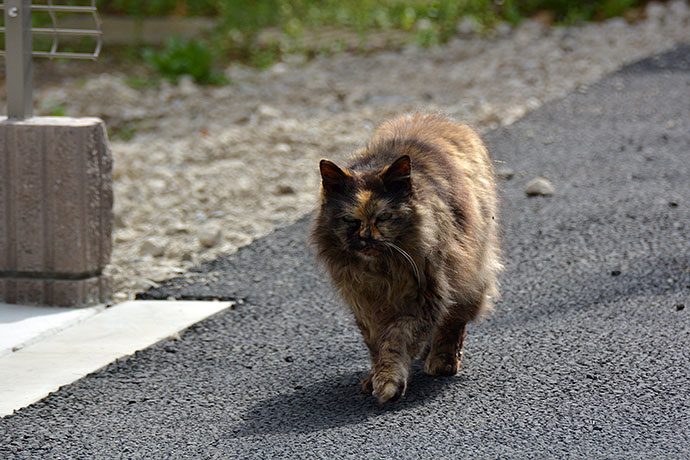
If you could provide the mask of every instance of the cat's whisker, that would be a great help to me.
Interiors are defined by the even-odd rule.
[[[418,266],[411,256],[405,251],[401,248],[393,243],[389,242],[385,242],[386,246],[394,249],[398,251],[411,265],[418,285],[420,284],[420,278]]]

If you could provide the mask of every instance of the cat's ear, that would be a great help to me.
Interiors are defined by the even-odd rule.
[[[320,162],[320,169],[322,180],[323,189],[328,193],[340,192],[344,189],[347,182],[350,178],[350,176],[332,162],[323,158]]]
[[[402,192],[409,193],[411,190],[411,166],[410,157],[407,155],[403,155],[386,168],[381,174],[381,178],[387,189],[398,190]]]

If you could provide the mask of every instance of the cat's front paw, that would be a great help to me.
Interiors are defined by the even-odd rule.
[[[391,375],[384,372],[378,372],[371,379],[372,393],[382,404],[390,400],[395,401],[404,395],[407,387],[406,379],[396,375]]]

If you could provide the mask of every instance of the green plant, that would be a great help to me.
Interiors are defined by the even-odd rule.
[[[140,0],[97,0],[97,6],[99,10],[107,14],[125,14],[135,16],[162,16],[174,14],[179,15],[214,15],[218,13],[218,8],[219,0],[148,0],[144,1]]]
[[[128,15],[144,20],[150,16],[207,16],[217,19],[217,26],[209,42],[170,41],[163,50],[150,50],[145,53],[145,60],[167,78],[175,80],[181,75],[188,74],[201,83],[221,82],[223,78],[211,70],[214,59],[238,60],[260,68],[266,67],[286,54],[302,53],[307,56],[322,54],[333,48],[333,42],[313,40],[324,29],[335,29],[357,34],[364,50],[369,49],[366,45],[371,31],[406,31],[408,40],[423,46],[432,46],[443,43],[456,33],[456,24],[465,16],[475,17],[481,28],[488,31],[500,21],[507,21],[515,25],[525,18],[547,12],[543,17],[552,18],[556,24],[570,24],[590,20],[601,20],[623,14],[631,8],[642,6],[649,0],[351,0],[96,0],[102,14]],[[42,24],[50,23],[46,14],[34,18]],[[84,0],[60,0],[68,4],[82,4]],[[272,39],[266,40],[265,29],[270,29]]]
[[[418,21],[416,25],[416,29],[413,36],[415,43],[423,47],[431,47],[437,45],[441,42],[440,27],[426,18]]]
[[[575,2],[571,0],[505,0],[499,9],[499,14],[505,16],[507,10],[512,14],[527,17],[544,10],[552,13],[557,23],[571,24],[577,22],[592,20],[601,20],[620,15],[630,8],[646,3],[640,0],[584,0]]]
[[[276,61],[279,51],[274,47],[257,47],[255,48],[251,48],[249,54],[249,63],[254,67],[260,69],[264,69],[269,67]]]
[[[109,127],[109,137],[111,140],[115,140],[130,141],[136,134],[139,129],[139,124],[135,121],[133,122],[126,122],[118,126],[114,127]]]
[[[159,86],[160,82],[160,78],[147,78],[136,76],[132,76],[125,79],[125,83],[130,87],[136,89],[141,89]]]
[[[220,73],[214,71],[213,66],[215,59],[215,51],[202,40],[191,40],[187,41],[178,37],[171,37],[162,50],[144,49],[143,56],[146,62],[168,79],[176,81],[183,75],[190,75],[196,82],[204,84],[222,84],[227,82],[226,78]]]
[[[66,115],[66,111],[64,105],[60,104],[57,104],[53,106],[48,110],[48,115],[51,116],[64,116]]]

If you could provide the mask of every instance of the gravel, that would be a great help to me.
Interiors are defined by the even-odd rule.
[[[412,109],[439,110],[471,124],[481,132],[508,125],[545,103],[591,83],[626,64],[690,40],[690,8],[685,1],[648,4],[645,18],[630,24],[620,18],[574,27],[548,27],[529,19],[515,29],[502,25],[493,36],[478,36],[469,22],[459,24],[459,35],[443,46],[427,49],[413,46],[366,55],[342,54],[305,62],[290,59],[261,72],[235,64],[225,70],[232,84],[220,87],[200,87],[186,77],[177,84],[164,83],[156,87],[136,88],[129,85],[127,74],[109,73],[87,78],[70,78],[36,91],[39,115],[60,106],[68,116],[101,116],[110,129],[134,134],[128,141],[114,139],[110,142],[115,161],[115,210],[114,250],[108,272],[114,277],[117,301],[125,300],[163,280],[223,253],[230,253],[281,226],[289,224],[316,207],[318,193],[318,160],[323,157],[340,160],[365,140],[382,120]]]

